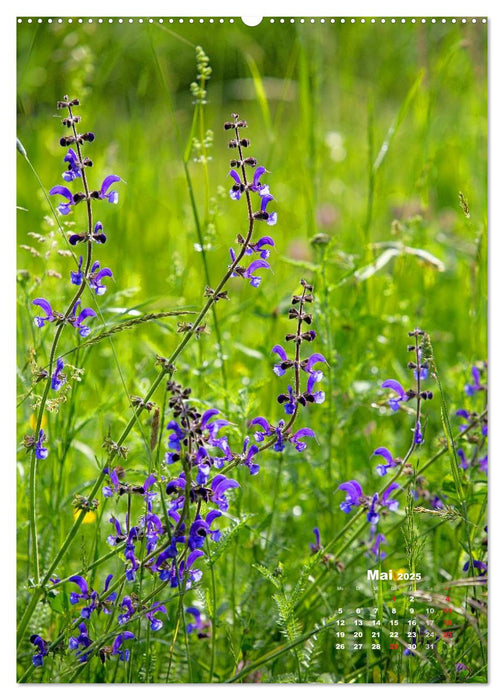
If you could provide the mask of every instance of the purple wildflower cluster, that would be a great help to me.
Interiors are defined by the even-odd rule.
[[[463,434],[462,438],[464,446],[457,449],[457,455],[459,459],[459,467],[465,472],[477,466],[479,471],[488,474],[488,456],[487,452],[488,430],[487,410],[488,394],[487,384],[483,380],[483,375],[487,369],[486,363],[482,363],[481,368],[473,366],[471,372],[473,383],[467,383],[464,388],[464,392],[474,405],[469,409],[464,408],[457,410],[455,415],[461,421],[458,427]],[[480,397],[480,405],[475,404]]]
[[[84,144],[93,142],[96,136],[91,132],[77,132],[77,126],[82,118],[74,113],[74,108],[80,104],[78,99],[69,99],[66,95],[64,100],[57,102],[57,109],[66,109],[68,114],[62,120],[63,125],[70,129],[70,134],[60,139],[60,145],[68,149],[63,159],[67,167],[62,176],[67,183],[82,183],[81,191],[74,193],[66,186],[56,185],[49,191],[49,195],[62,197],[63,201],[58,204],[57,209],[61,216],[69,215],[81,202],[86,202],[88,224],[87,231],[69,236],[69,244],[74,245],[81,242],[87,243],[86,255],[79,258],[77,271],[72,271],[70,275],[70,283],[79,287],[65,313],[53,309],[50,302],[42,297],[35,298],[32,303],[41,310],[34,318],[34,324],[38,329],[54,322],[55,326],[69,325],[76,329],[80,337],[85,338],[91,333],[91,328],[87,325],[88,321],[97,315],[94,309],[87,307],[81,308],[81,296],[87,285],[95,295],[103,295],[107,289],[103,282],[103,278],[113,276],[109,267],[101,268],[99,261],[92,263],[92,244],[104,244],[106,240],[101,221],[93,225],[92,204],[93,200],[105,200],[112,204],[118,203],[118,193],[110,188],[121,179],[116,175],[107,175],[98,190],[90,190],[86,172],[93,164],[90,158],[84,156],[83,151]],[[45,373],[50,379],[50,388],[57,393],[65,383],[66,378],[63,372],[64,360],[59,356],[56,360],[56,366]],[[40,429],[37,441],[25,438],[25,446],[29,449],[34,449],[37,461],[48,457],[48,448],[41,446],[46,437]]]
[[[92,581],[79,573],[65,580],[70,587],[69,602],[78,613],[67,645],[80,663],[86,663],[94,653],[104,662],[113,655],[126,662],[130,653],[124,643],[136,636],[126,628],[145,619],[152,633],[162,629],[167,611],[163,601],[142,602],[136,593],[138,583],[150,577],[158,592],[165,586],[177,590],[181,595],[198,584],[203,575],[200,565],[211,542],[218,542],[223,536],[221,523],[226,522],[233,492],[241,486],[229,473],[243,465],[252,477],[258,474],[260,453],[268,448],[280,453],[290,445],[299,453],[307,448],[306,438],[316,438],[308,426],[295,430],[294,426],[300,407],[324,402],[325,396],[319,386],[324,376],[319,367],[327,361],[319,352],[301,356],[301,344],[314,341],[316,334],[310,327],[314,318],[305,308],[313,302],[312,285],[301,279],[302,292],[292,297],[289,318],[295,321],[295,332],[286,335],[285,341],[294,346],[291,354],[278,344],[271,350],[280,360],[273,365],[273,373],[280,378],[290,371],[294,377],[277,399],[287,417],[272,424],[261,415],[249,420],[251,435],[245,435],[234,448],[226,431],[231,425],[214,406],[200,412],[192,402],[191,390],[172,380],[175,368],[166,358],[158,357],[157,361],[169,377],[165,384],[167,414],[165,455],[156,473],[147,473],[140,484],[131,482],[122,461],[127,458],[127,448],[107,436],[103,444],[109,456],[102,472],[102,494],[107,503],[127,501],[121,515],[110,513],[107,543],[124,561],[123,575],[115,578],[108,572],[101,588],[95,589]],[[225,128],[236,131],[228,146],[237,149],[238,158],[231,161],[233,185],[230,194],[233,200],[246,199],[249,224],[246,236],[238,235],[239,252],[231,251],[231,264],[217,290],[206,287],[205,296],[209,298],[204,310],[217,301],[228,298],[223,284],[231,277],[245,277],[254,288],[262,282],[258,272],[269,268],[268,258],[275,241],[266,235],[253,242],[254,225],[258,220],[275,225],[277,214],[266,210],[273,198],[268,187],[261,180],[267,171],[251,157],[244,157],[243,152],[250,142],[239,135],[246,123],[233,114],[234,121],[226,123]],[[102,223],[93,226],[90,218],[87,232],[70,236],[71,246],[84,241],[88,249],[77,261],[77,269],[71,272],[70,281],[78,290],[67,313],[55,312],[45,298],[34,301],[43,311],[34,321],[39,328],[51,322],[72,324],[83,338],[91,331],[83,322],[96,314],[92,309],[83,309],[79,314],[80,296],[87,285],[96,296],[106,293],[105,279],[113,277],[110,269],[93,260],[92,243],[105,243]],[[68,108],[69,118],[63,121],[72,127],[73,135],[62,140],[62,145],[70,147],[63,161],[68,165],[63,179],[68,183],[82,182],[84,191],[73,195],[66,186],[54,187],[50,193],[64,197],[58,211],[64,216],[82,201],[87,201],[89,212],[92,199],[104,199],[116,204],[119,195],[110,187],[120,179],[114,175],[106,177],[99,190],[90,192],[85,173],[92,163],[82,156],[81,147],[85,141],[94,141],[92,133],[77,135],[72,107],[79,102],[66,100],[59,105]],[[100,648],[90,637],[100,615],[113,615],[121,631],[110,646]],[[158,443],[160,409],[154,402],[131,396],[132,407],[152,411],[154,446]],[[67,381],[63,359],[59,356],[46,377],[53,391],[58,391]],[[198,637],[208,636],[209,623],[203,621],[198,607],[187,607],[187,614],[195,620],[187,624],[187,633],[196,632]],[[34,436],[25,439],[26,448],[35,450],[38,459],[47,456],[44,431],[40,430],[37,440]],[[31,642],[38,648],[32,663],[42,665],[51,643],[34,635]],[[98,501],[76,496],[74,502],[76,509],[88,511],[98,508]],[[198,334],[204,326],[184,324],[178,331]],[[252,206],[252,194],[260,197],[260,207],[255,213]],[[247,180],[246,167],[255,167],[251,182]],[[256,257],[247,267],[242,264],[247,255]],[[63,585],[59,578],[53,578],[53,590]],[[316,528],[317,548],[321,541]]]
[[[386,537],[376,530],[381,517],[388,512],[396,512],[399,507],[399,502],[395,497],[391,497],[392,492],[403,489],[394,479],[385,487],[382,493],[376,492],[372,495],[365,495],[361,484],[355,480],[351,480],[342,484],[338,488],[346,493],[345,499],[340,505],[341,510],[346,513],[351,513],[354,508],[363,508],[367,511],[366,516],[370,526],[370,541],[369,552],[377,560],[385,558],[387,553],[381,547],[386,544]],[[422,383],[429,375],[429,362],[423,358],[422,341],[426,333],[418,328],[408,334],[416,342],[408,345],[408,352],[414,353],[414,360],[408,363],[408,369],[412,370],[416,388],[405,390],[400,382],[395,379],[386,379],[380,387],[393,391],[387,402],[394,413],[400,409],[402,404],[414,399],[416,400],[415,424],[413,431],[412,448],[421,445],[424,439],[422,431],[421,418],[421,402],[432,399],[433,395],[431,391],[423,390]],[[381,459],[375,468],[379,476],[385,477],[397,470],[398,476],[404,467],[404,460],[393,456],[392,452],[385,446],[380,446],[374,450],[372,457]]]
[[[257,288],[261,283],[262,279],[257,272],[270,269],[268,261],[270,250],[275,244],[273,239],[269,236],[261,236],[257,241],[253,242],[251,236],[255,221],[262,221],[273,227],[277,222],[277,212],[266,212],[267,205],[275,198],[271,195],[268,185],[261,182],[261,178],[268,172],[264,166],[257,166],[257,160],[253,157],[245,157],[242,151],[250,146],[250,140],[240,136],[240,130],[247,127],[246,121],[239,119],[238,114],[233,114],[233,122],[226,122],[224,126],[225,130],[234,130],[236,136],[228,142],[229,148],[238,150],[238,157],[231,160],[231,168],[229,175],[234,181],[229,193],[232,200],[239,201],[243,195],[247,203],[249,219],[249,234],[245,237],[238,233],[237,242],[240,247],[240,260],[233,248],[229,249],[231,261],[230,267],[232,277],[241,277],[248,280],[250,285]],[[260,199],[260,209],[253,213],[253,207],[251,193],[258,195]],[[257,256],[252,262],[247,265],[238,264],[243,256]],[[246,166],[255,168],[251,183],[247,179]]]

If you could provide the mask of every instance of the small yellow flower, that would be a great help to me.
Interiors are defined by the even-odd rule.
[[[405,570],[407,569],[401,568],[397,570],[392,570],[392,577],[394,581],[400,580],[399,579],[399,574],[403,574],[407,571]]]
[[[37,417],[33,412],[30,416],[29,421],[30,428],[34,431],[36,429],[37,421]],[[41,424],[41,428],[43,429],[47,427],[47,416],[43,413]]]
[[[93,511],[87,511],[82,521],[83,524],[87,524],[92,523],[96,521],[96,513]],[[77,519],[81,511],[80,509],[74,509],[73,516],[75,521]]]

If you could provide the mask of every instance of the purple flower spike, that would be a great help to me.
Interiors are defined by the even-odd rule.
[[[422,444],[423,440],[423,435],[421,431],[421,425],[419,421],[417,421],[416,424],[414,432],[414,443],[417,444]]]
[[[402,401],[406,401],[408,397],[401,384],[397,380],[389,379],[382,383],[381,388],[389,388],[397,394],[397,397],[390,398],[388,402],[390,407],[393,411],[397,411],[399,408],[399,403]]]
[[[49,302],[43,298],[35,298],[32,303],[34,305],[40,306],[43,311],[45,312],[46,316],[35,316],[34,321],[35,325],[40,328],[44,326],[46,323],[54,321],[56,317],[53,312],[51,306]]]
[[[71,212],[71,208],[74,203],[73,195],[71,191],[66,187],[59,185],[54,187],[49,191],[49,195],[59,195],[65,198],[68,201],[63,202],[58,205],[58,210],[61,215],[66,215]]]
[[[362,488],[357,480],[351,480],[340,485],[337,489],[346,491],[347,493],[346,499],[340,505],[340,509],[347,513],[350,513],[353,506],[361,505],[361,501],[363,494]]]
[[[89,285],[91,289],[95,294],[100,296],[106,293],[107,287],[101,283],[102,277],[113,277],[112,271],[107,267],[100,269],[100,264],[97,260],[93,265],[90,272],[89,277]]]
[[[391,468],[396,467],[400,460],[399,461],[393,458],[390,452],[387,448],[383,447],[378,447],[372,454],[378,456],[385,458],[385,463],[377,465],[376,468],[377,471],[380,476],[386,476],[387,470]]]
[[[61,357],[57,359],[56,366],[55,370],[51,378],[51,388],[56,391],[60,389],[63,384],[65,383],[66,379],[64,375],[62,375],[62,371],[64,366],[64,362]]]
[[[117,204],[119,197],[118,193],[114,190],[107,192],[112,184],[121,180],[121,178],[115,175],[108,175],[104,180],[101,186],[99,194],[99,199],[107,199],[109,203],[113,204]]]
[[[302,428],[296,432],[296,433],[289,437],[289,441],[295,446],[296,450],[300,452],[305,450],[307,446],[305,442],[301,441],[300,438],[305,437],[311,437],[315,438],[315,434],[312,429],[306,428]]]

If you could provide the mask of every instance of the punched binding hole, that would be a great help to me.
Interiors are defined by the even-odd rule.
[[[263,18],[261,17],[252,17],[246,16],[248,17],[242,17],[242,22],[246,25],[250,27],[258,26],[261,22]]]

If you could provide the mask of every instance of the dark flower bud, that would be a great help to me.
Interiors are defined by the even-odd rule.
[[[247,123],[245,120],[241,120],[237,122],[236,125],[237,128],[247,128]]]
[[[414,362],[409,362],[407,366],[410,369],[417,369],[417,364]]]
[[[244,159],[243,163],[250,166],[255,167],[257,164],[257,159],[253,157],[248,157]]]
[[[225,122],[224,125],[224,129],[226,130],[233,129],[235,125],[231,122]]]
[[[288,314],[289,319],[299,318],[301,312],[294,308],[290,308]]]
[[[313,285],[310,284],[303,279],[301,279],[300,282],[300,284],[304,287],[306,291],[311,292],[313,291]]]
[[[429,400],[433,398],[433,393],[430,391],[425,391],[420,393],[421,398],[425,400]]]
[[[77,98],[75,98],[69,102],[69,106],[76,106],[80,105],[80,100]]]
[[[293,295],[291,302],[293,304],[297,304],[301,302],[302,298],[302,297],[297,295]]]
[[[311,342],[315,339],[316,335],[316,331],[310,330],[312,331],[308,331],[301,334],[301,338],[306,341]]]
[[[236,239],[237,243],[241,246],[244,245],[246,239],[244,238],[242,234],[238,233]]]
[[[86,199],[86,195],[84,193],[80,192],[79,193],[75,193],[73,196],[73,200],[75,204],[76,204],[85,199]]]
[[[269,216],[267,212],[263,211],[261,211],[253,214],[253,218],[256,220],[264,220],[264,221],[268,220]]]
[[[240,166],[244,163],[242,161],[233,159],[231,160],[230,161],[230,166],[233,168],[242,167]]]
[[[312,322],[313,318],[311,314],[304,313],[301,319],[301,320],[307,324],[308,325],[310,325]]]
[[[59,142],[62,147],[66,147],[70,145],[75,142],[75,140],[74,136],[65,136],[67,137],[62,137]]]
[[[310,240],[310,244],[313,246],[326,246],[330,241],[330,236],[326,234],[321,232],[322,233],[318,233]]]
[[[90,198],[95,199],[100,199],[100,192],[96,190],[95,190],[91,192],[90,193]]]
[[[91,142],[95,140],[95,136],[93,132],[87,132],[83,134],[82,133],[81,138],[85,141]]]
[[[80,122],[81,118],[81,116],[75,115],[71,117],[66,117],[62,119],[62,124],[65,126],[70,127],[74,124]]]
[[[240,139],[240,145],[245,148],[249,146],[250,144],[250,140],[248,139],[242,138],[244,139]]]
[[[290,341],[294,340],[297,338],[296,334],[288,333],[290,334],[286,334],[285,339],[287,342]]]
[[[92,167],[93,165],[93,163],[90,158],[87,157],[83,159],[82,164],[83,165],[88,167]]]
[[[416,350],[416,346],[414,345],[408,345],[407,347],[407,351],[411,352]]]
[[[309,294],[304,297],[304,302],[307,303],[312,303],[313,301],[313,296],[310,294]]]
[[[406,394],[408,400],[417,396],[417,393],[413,390],[410,389],[404,393]]]
[[[291,360],[287,360],[281,363],[280,364],[281,368],[284,370],[288,369],[294,366],[295,362]]]
[[[231,148],[237,148],[238,146],[238,141],[235,139],[233,139],[228,142],[228,147]]]

